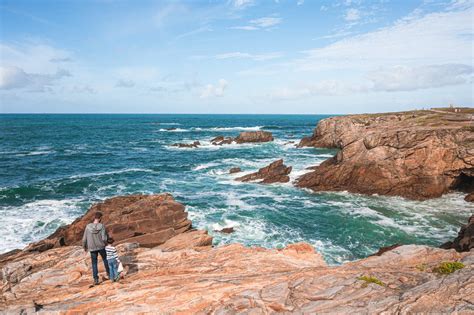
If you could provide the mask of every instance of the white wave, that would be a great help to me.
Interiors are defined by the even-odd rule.
[[[158,130],[161,132],[188,132],[191,130],[187,129],[178,128],[164,129],[162,128]]]
[[[235,130],[244,131],[257,131],[262,130],[260,129],[264,127],[263,126],[259,126],[245,127],[238,126],[236,127],[222,127],[204,128],[199,130],[208,131],[231,131]]]
[[[106,175],[110,175],[126,173],[135,172],[143,172],[152,173],[156,171],[150,169],[132,168],[127,168],[129,169],[124,169],[113,171],[103,172],[93,173],[89,173],[73,175],[68,177],[70,179],[84,178],[93,177],[97,177]]]
[[[259,131],[264,126],[255,126],[251,127],[213,127],[207,128],[197,127],[193,127],[189,129],[175,128],[162,128],[158,130],[161,132],[182,132],[203,131]]]
[[[72,222],[76,217],[80,215],[81,211],[78,205],[81,199],[69,199],[67,200],[41,200],[32,202],[19,206],[14,206],[0,207],[0,215],[2,218],[2,223],[0,226],[0,232],[2,235],[0,242],[0,252],[4,252],[18,248],[22,248],[31,242],[39,240],[54,232],[59,226]]]
[[[53,150],[48,150],[50,151],[33,151],[25,153],[16,154],[15,156],[20,157],[28,156],[45,155],[51,154],[57,152]]]
[[[239,222],[232,220],[228,219],[224,219],[223,222],[221,222],[213,223],[211,226],[214,231],[219,231],[225,228],[231,228],[229,227],[235,228],[239,227],[241,225]]]
[[[266,143],[245,143],[239,144],[234,142],[230,144],[216,145],[212,144],[209,140],[198,140],[201,144],[196,147],[188,148],[190,147],[181,147],[170,145],[166,145],[165,148],[169,150],[208,150],[212,151],[221,150],[236,150],[241,149],[256,148],[267,145],[272,144],[268,142]],[[183,142],[187,142],[191,143],[197,140],[190,140],[184,139]]]
[[[219,165],[220,164],[212,162],[210,163],[201,164],[193,168],[194,171],[197,171],[205,169]]]

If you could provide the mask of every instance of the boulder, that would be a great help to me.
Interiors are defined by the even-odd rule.
[[[215,230],[215,232],[223,233],[225,234],[229,234],[234,232],[234,228],[232,227],[226,227],[224,228],[223,228],[219,230]]]
[[[161,244],[176,235],[185,232],[191,228],[191,222],[187,217],[187,213],[184,206],[180,203],[174,200],[170,194],[161,194],[157,195],[135,195],[115,197],[94,205],[82,216],[69,225],[60,228],[45,240],[29,245],[26,250],[31,251],[43,251],[54,247],[74,245],[80,245],[85,227],[89,223],[93,221],[94,214],[98,211],[103,212],[103,217],[102,221],[105,225],[109,235],[114,238],[117,244],[128,242],[136,242],[142,246],[153,247]]]
[[[241,168],[239,167],[234,167],[230,169],[229,172],[231,174],[241,172]]]
[[[465,252],[469,251],[474,248],[474,214],[469,219],[467,225],[462,226],[459,232],[457,237],[452,241],[447,242],[441,245],[440,248],[447,249],[454,249],[459,252]]]
[[[474,202],[474,192],[472,193],[471,193],[465,196],[464,200],[468,202]]]
[[[265,142],[269,142],[274,140],[274,139],[271,132],[263,131],[252,131],[248,132],[242,132],[235,138],[235,142],[240,143],[248,143]]]
[[[291,172],[292,168],[291,166],[287,167],[287,166],[283,164],[283,160],[280,159],[259,170],[258,172],[252,173],[235,179],[235,180],[245,182],[254,181],[258,181],[262,184],[269,184],[279,182],[283,183],[288,182],[290,179],[288,175]]]
[[[219,136],[212,139],[211,140],[211,144],[216,145],[230,144],[235,141],[234,140],[232,137],[230,137]]]

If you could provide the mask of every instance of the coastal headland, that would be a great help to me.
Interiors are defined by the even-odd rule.
[[[367,194],[394,195],[420,200],[438,197],[452,190],[463,191],[470,195],[474,190],[474,109],[470,108],[443,109],[423,110],[393,113],[338,116],[325,119],[319,122],[312,135],[301,140],[299,147],[307,146],[339,149],[337,155],[317,166],[313,167],[312,171],[300,177],[296,185],[316,191],[346,191]]]

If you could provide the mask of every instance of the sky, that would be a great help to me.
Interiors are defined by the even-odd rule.
[[[208,113],[335,114],[396,111],[453,105],[474,107],[473,84],[473,56],[474,0],[335,0],[331,1],[287,0],[250,0],[126,1],[116,0],[50,1],[0,0],[0,113]]]

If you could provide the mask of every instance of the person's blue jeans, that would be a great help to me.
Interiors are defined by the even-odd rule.
[[[115,281],[117,281],[116,280],[118,276],[118,263],[116,258],[108,260],[108,264],[110,272],[110,280]]]
[[[101,257],[104,264],[105,269],[110,279],[110,273],[109,268],[106,257],[106,253],[105,249],[100,249],[102,250],[92,251],[90,252],[91,256],[92,266],[93,276],[94,280],[98,280],[98,268],[97,266],[98,258],[99,253]]]

